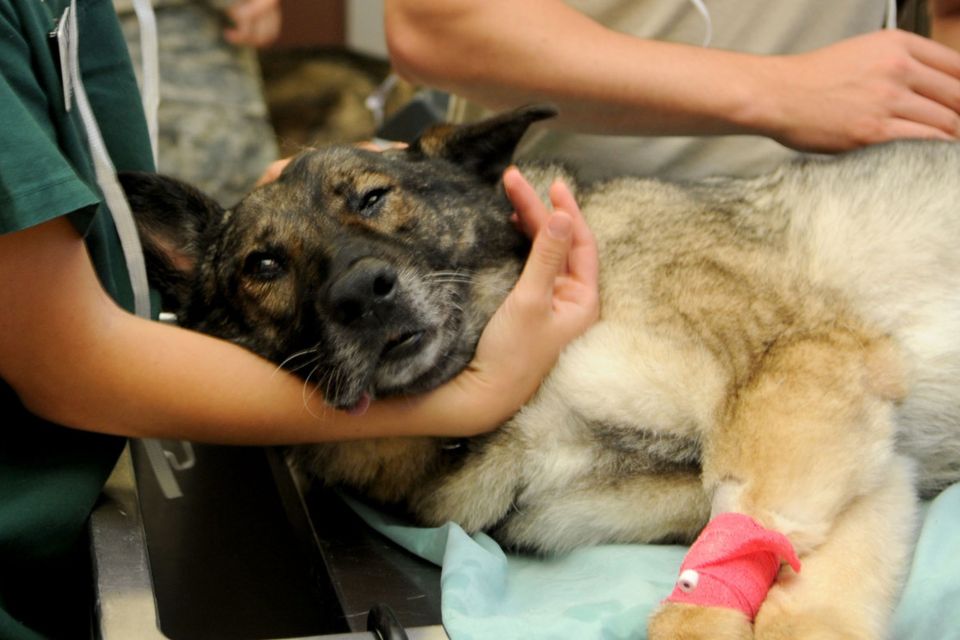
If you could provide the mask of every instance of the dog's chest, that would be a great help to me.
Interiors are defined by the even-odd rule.
[[[701,429],[710,420],[723,392],[720,377],[702,356],[628,326],[601,322],[567,349],[535,398],[511,422],[508,428],[526,449],[523,471],[525,494],[538,494],[574,483],[579,479],[601,475],[618,476],[655,473],[690,468],[699,462]]]

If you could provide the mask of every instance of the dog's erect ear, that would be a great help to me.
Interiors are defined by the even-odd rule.
[[[518,142],[532,123],[557,115],[557,109],[548,105],[524,107],[467,125],[438,125],[429,129],[410,145],[409,152],[414,155],[444,158],[473,172],[492,184],[498,182],[503,172],[509,164]]]
[[[187,184],[169,177],[147,173],[121,172],[118,176],[127,197],[136,222],[145,257],[149,282],[161,292],[164,311],[178,312],[190,298],[198,262],[202,250],[201,239],[211,223],[219,222],[224,213],[223,208],[211,198]]]

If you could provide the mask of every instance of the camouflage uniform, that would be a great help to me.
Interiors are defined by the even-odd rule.
[[[159,46],[160,89],[159,122],[159,171],[195,184],[227,207],[234,204],[253,184],[277,154],[276,138],[268,118],[258,60],[254,49],[234,46],[223,39],[222,32],[228,22],[222,9],[230,4],[214,0],[154,0]],[[135,65],[139,65],[139,30],[131,0],[114,0]]]

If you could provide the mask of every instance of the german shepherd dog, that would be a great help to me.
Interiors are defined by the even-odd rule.
[[[678,183],[628,177],[576,188],[577,197],[601,247],[601,321],[567,348],[530,403],[493,434],[457,443],[429,437],[304,446],[293,453],[301,468],[328,483],[349,485],[378,500],[402,504],[425,526],[455,520],[468,531],[487,530],[507,546],[551,553],[600,542],[690,541],[716,513],[740,512],[787,536],[803,561],[800,573],[784,566],[753,623],[737,610],[675,603],[663,604],[649,623],[652,638],[882,638],[907,565],[914,536],[917,495],[931,495],[960,476],[960,145],[913,141],[874,147],[831,159],[800,159],[760,178]],[[307,151],[293,160],[276,182],[258,188],[227,212],[186,185],[155,176],[127,176],[122,179],[137,213],[153,279],[182,325],[229,339],[301,375],[335,407],[349,410],[375,397],[423,392],[447,380],[468,363],[482,327],[515,282],[530,244],[513,226],[499,179],[527,126],[554,113],[549,108],[528,107],[471,125],[435,127],[407,148],[377,153],[349,146]],[[568,175],[554,166],[528,166],[523,172],[538,185]]]

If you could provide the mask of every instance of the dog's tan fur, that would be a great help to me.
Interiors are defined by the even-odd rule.
[[[666,603],[651,620],[650,638],[751,638],[883,638],[909,555],[915,523],[916,491],[929,494],[960,478],[960,166],[960,147],[951,143],[913,142],[874,148],[833,160],[802,160],[761,178],[682,184],[627,178],[579,189],[578,200],[596,235],[601,256],[602,319],[567,349],[532,401],[498,431],[450,450],[432,438],[334,444],[298,450],[301,464],[327,482],[354,486],[383,501],[403,501],[425,525],[454,520],[469,531],[490,530],[505,544],[551,552],[591,543],[691,540],[714,512],[743,512],[790,537],[804,564],[799,576],[784,567],[753,625],[734,611]],[[377,159],[358,153],[337,156],[339,170],[319,171],[321,152],[300,162],[306,182],[288,182],[251,195],[243,206],[264,214],[270,202],[285,202],[308,187],[319,193],[340,184],[329,176],[341,171],[356,183],[371,175],[394,184],[378,222],[362,222],[375,232],[401,239],[403,226],[432,220],[430,196],[413,192],[385,166],[441,158],[458,129],[438,129],[410,151]],[[520,260],[505,258],[471,274],[465,300],[485,319],[516,276]],[[434,236],[489,252],[485,239],[466,233],[459,240]],[[545,186],[559,170],[528,167],[527,174]],[[347,216],[339,225],[359,225]]]
[[[515,511],[499,537],[519,546],[556,550],[593,542],[671,539],[693,536],[712,512],[738,511],[788,535],[803,558],[802,577],[786,568],[756,620],[756,638],[883,638],[908,556],[914,528],[913,464],[920,459],[919,485],[929,492],[956,475],[958,446],[958,342],[947,327],[960,328],[959,190],[951,183],[960,159],[955,147],[916,144],[871,151],[844,160],[793,167],[753,182],[717,183],[702,201],[697,188],[637,180],[620,180],[580,194],[581,205],[598,238],[602,259],[602,322],[568,349],[534,400],[492,438],[477,461],[418,489],[406,473],[387,479],[366,445],[321,467],[327,479],[344,463],[353,482],[380,498],[393,500],[413,489],[415,513],[433,525],[451,519],[474,531],[501,522],[505,509]],[[704,469],[659,471],[622,482],[594,473],[595,458],[582,443],[584,422],[647,430],[700,444]],[[732,611],[667,604],[651,620],[650,638],[749,638],[755,634],[745,619]],[[397,456],[419,476],[431,465],[407,452]],[[923,449],[947,436],[951,438],[949,450]],[[900,439],[912,460],[895,451],[898,420],[901,428]]]

